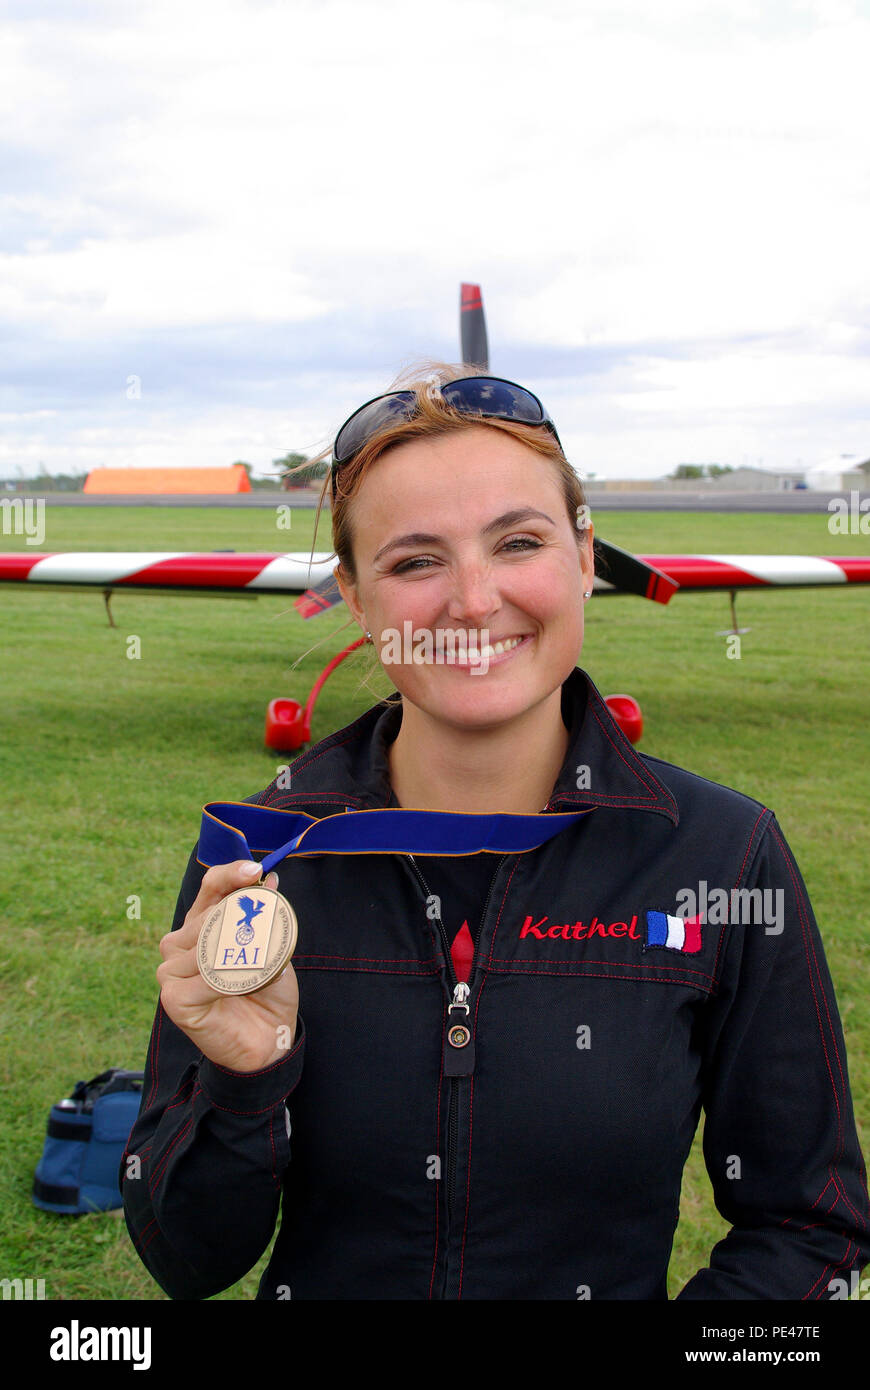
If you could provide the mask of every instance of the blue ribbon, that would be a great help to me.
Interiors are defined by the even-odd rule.
[[[469,855],[479,853],[522,853],[539,847],[594,809],[571,813],[530,815],[508,814],[471,814],[395,808],[348,812],[317,819],[307,814],[235,802],[217,802],[204,805],[196,858],[205,867],[253,858],[253,853],[266,853],[261,865],[264,876],[285,857],[296,855],[396,853],[442,855]]]

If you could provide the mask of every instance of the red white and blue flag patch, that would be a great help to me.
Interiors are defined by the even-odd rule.
[[[646,915],[646,947],[658,946],[686,953],[695,953],[701,950],[701,917],[683,918],[656,911],[648,911]]]

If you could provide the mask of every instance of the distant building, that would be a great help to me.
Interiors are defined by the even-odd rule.
[[[861,462],[856,455],[842,454],[808,467],[805,473],[807,487],[812,490],[819,490],[837,492],[852,488],[867,489],[870,485],[870,459]]]
[[[651,491],[705,493],[710,492],[764,492],[792,490],[805,482],[803,471],[774,471],[751,467],[740,467],[713,477],[705,476],[696,478],[612,479],[597,478],[585,486],[591,491]]]
[[[246,468],[239,464],[226,467],[202,468],[179,467],[165,468],[93,469],[88,476],[82,489],[86,493],[107,495],[112,494],[234,494],[252,491]]]
[[[792,490],[804,481],[803,472],[799,470],[772,470],[753,467],[742,466],[710,479],[700,480],[718,490],[743,492],[752,491],[787,491]]]

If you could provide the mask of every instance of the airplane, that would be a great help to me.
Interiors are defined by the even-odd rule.
[[[298,594],[295,607],[305,619],[320,615],[342,601],[332,571],[333,553],[251,553],[216,551],[212,552],[86,552],[53,553],[21,552],[0,554],[0,583],[36,589],[97,590],[103,592],[110,624],[114,626],[110,603],[115,591],[206,595],[212,593],[251,599],[261,594]],[[733,635],[746,630],[737,628],[735,600],[738,590],[870,584],[870,557],[767,555],[634,555],[599,536],[594,537],[596,595],[629,593],[666,605],[676,592],[729,592]],[[266,746],[276,751],[295,751],[310,739],[311,712],[322,685],[337,665],[363,642],[360,637],[331,660],[316,681],[305,707],[292,700],[271,700],[266,717]],[[463,364],[489,369],[488,341],[480,285],[462,283],[460,298],[460,325]],[[641,738],[643,723],[638,701],[625,694],[606,697],[613,714],[632,743]],[[329,564],[330,572],[320,583],[310,588],[312,568]]]

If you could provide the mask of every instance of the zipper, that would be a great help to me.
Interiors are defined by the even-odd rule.
[[[450,981],[451,990],[454,996],[458,982],[453,964],[447,933],[439,914],[435,914],[434,919],[438,926],[447,970]],[[507,856],[502,855],[491,880],[480,919],[481,925],[487,913],[492,895],[494,882],[498,872]],[[407,857],[428,900],[432,895],[412,854],[408,854]],[[477,962],[480,931],[478,931],[478,939],[474,942],[475,947],[470,969],[472,975]]]
[[[445,1300],[449,1273],[449,1240],[455,1196],[456,1163],[458,1132],[459,1086],[474,1072],[474,1040],[470,1022],[470,987],[466,982],[457,980],[446,929],[439,912],[431,919],[437,923],[451,990],[451,1000],[448,1006],[445,1036],[442,1041],[445,1074],[449,1080],[448,1120],[444,1178],[446,1205],[446,1222],[444,1235],[445,1263],[440,1297]],[[494,882],[505,856],[501,856],[492,878],[482,913],[470,969],[470,978],[476,966],[482,924],[489,906]],[[428,901],[433,896],[413,856],[409,853],[408,858]]]

